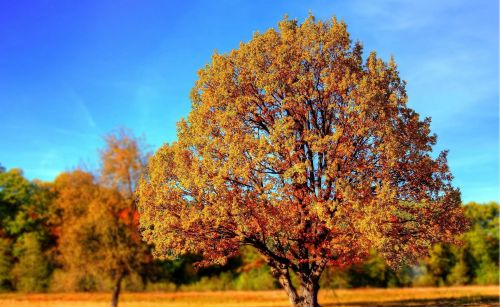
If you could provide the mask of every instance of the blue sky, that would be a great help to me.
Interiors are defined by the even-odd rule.
[[[51,180],[59,173],[83,163],[93,167],[97,166],[97,149],[103,145],[102,135],[120,126],[127,126],[137,134],[144,133],[153,149],[176,138],[176,122],[190,111],[189,92],[196,78],[196,71],[209,61],[214,51],[225,52],[238,47],[239,42],[249,40],[255,31],[264,31],[277,23],[285,14],[302,21],[311,11],[317,18],[328,19],[334,15],[347,22],[352,39],[362,41],[366,52],[376,50],[385,60],[394,55],[402,76],[408,83],[409,105],[422,115],[433,117],[432,130],[439,135],[435,150],[450,149],[449,164],[455,176],[454,184],[461,188],[463,201],[486,201],[499,199],[498,136],[499,65],[498,58],[498,2],[493,0],[407,1],[386,0],[376,1],[308,1],[298,0],[276,1],[174,1],[65,1],[19,0],[0,2],[0,163],[7,168],[21,167],[28,178]]]

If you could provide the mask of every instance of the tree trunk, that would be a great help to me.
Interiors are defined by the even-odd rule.
[[[121,289],[121,285],[122,279],[123,279],[125,274],[123,273],[119,273],[119,274],[116,281],[112,296],[111,307],[117,307],[118,305],[119,297]]]
[[[297,292],[291,281],[290,275],[288,269],[285,267],[281,267],[277,265],[270,263],[271,273],[276,278],[287,294],[289,298],[290,304],[292,306],[298,306],[297,304],[299,301],[299,297]]]
[[[271,266],[271,271],[273,275],[279,282],[287,294],[290,302],[290,306],[295,307],[319,307],[318,300],[319,282],[319,278],[320,274],[310,274],[304,275],[298,274],[300,282],[300,288],[298,292],[292,283],[288,269],[289,268],[276,266]]]
[[[309,279],[305,281],[301,281],[301,289],[300,302],[295,306],[306,307],[317,307],[319,306],[318,302],[319,280],[317,279]]]

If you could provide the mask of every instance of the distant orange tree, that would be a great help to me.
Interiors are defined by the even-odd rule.
[[[145,169],[148,155],[146,151],[144,139],[135,137],[131,132],[121,128],[115,133],[108,134],[105,138],[106,146],[100,151],[101,159],[101,183],[113,191],[117,191],[123,201],[121,206],[110,206],[114,211],[111,227],[109,227],[110,239],[111,244],[108,248],[111,261],[109,262],[108,269],[115,280],[115,284],[112,296],[111,307],[117,307],[123,278],[136,271],[144,264],[151,260],[149,250],[140,237],[136,195],[134,194],[138,181]]]
[[[91,174],[80,170],[59,175],[55,182],[55,187],[57,192],[56,205],[60,213],[59,230],[59,239],[60,261],[66,274],[65,286],[76,290],[96,290],[98,284],[110,279],[113,284],[112,305],[117,307],[123,279],[140,271],[152,258],[146,244],[141,240],[134,191],[139,178],[144,169],[147,155],[141,140],[124,130],[105,136],[105,148],[100,152],[101,160],[100,179]]]
[[[372,52],[364,61],[361,43],[352,44],[345,24],[334,19],[325,23],[310,17],[303,23],[287,19],[280,22],[278,28],[255,34],[252,40],[227,54],[214,54],[212,62],[199,71],[199,78],[192,92],[192,112],[178,124],[178,141],[160,148],[150,160],[149,171],[139,187],[142,236],[155,247],[155,255],[161,258],[172,258],[184,253],[198,253],[204,257],[200,265],[225,262],[227,258],[237,254],[242,245],[251,245],[261,254],[288,295],[292,306],[316,306],[320,277],[326,266],[341,266],[362,261],[373,247],[392,265],[414,261],[436,242],[451,242],[466,226],[460,202],[460,192],[451,185],[452,176],[447,165],[446,151],[433,158],[430,153],[437,137],[430,132],[430,118],[421,120],[416,112],[408,107],[405,86],[392,59],[387,64]],[[298,277],[298,284],[291,283],[291,271]]]

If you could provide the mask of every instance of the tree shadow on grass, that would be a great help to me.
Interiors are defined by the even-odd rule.
[[[345,303],[336,303],[322,304],[321,307],[346,306],[415,306],[500,306],[499,300],[498,296],[492,295],[494,296],[474,296],[458,298],[451,298],[429,299],[417,299],[399,300],[383,302],[378,302],[364,301]]]

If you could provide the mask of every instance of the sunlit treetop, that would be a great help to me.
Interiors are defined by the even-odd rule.
[[[128,130],[121,128],[114,132],[108,134],[104,137],[105,143],[105,147],[100,151],[101,165],[101,181],[110,187],[117,188],[125,198],[133,198],[133,193],[146,164],[148,156],[146,149],[146,145],[144,137],[136,137]]]

